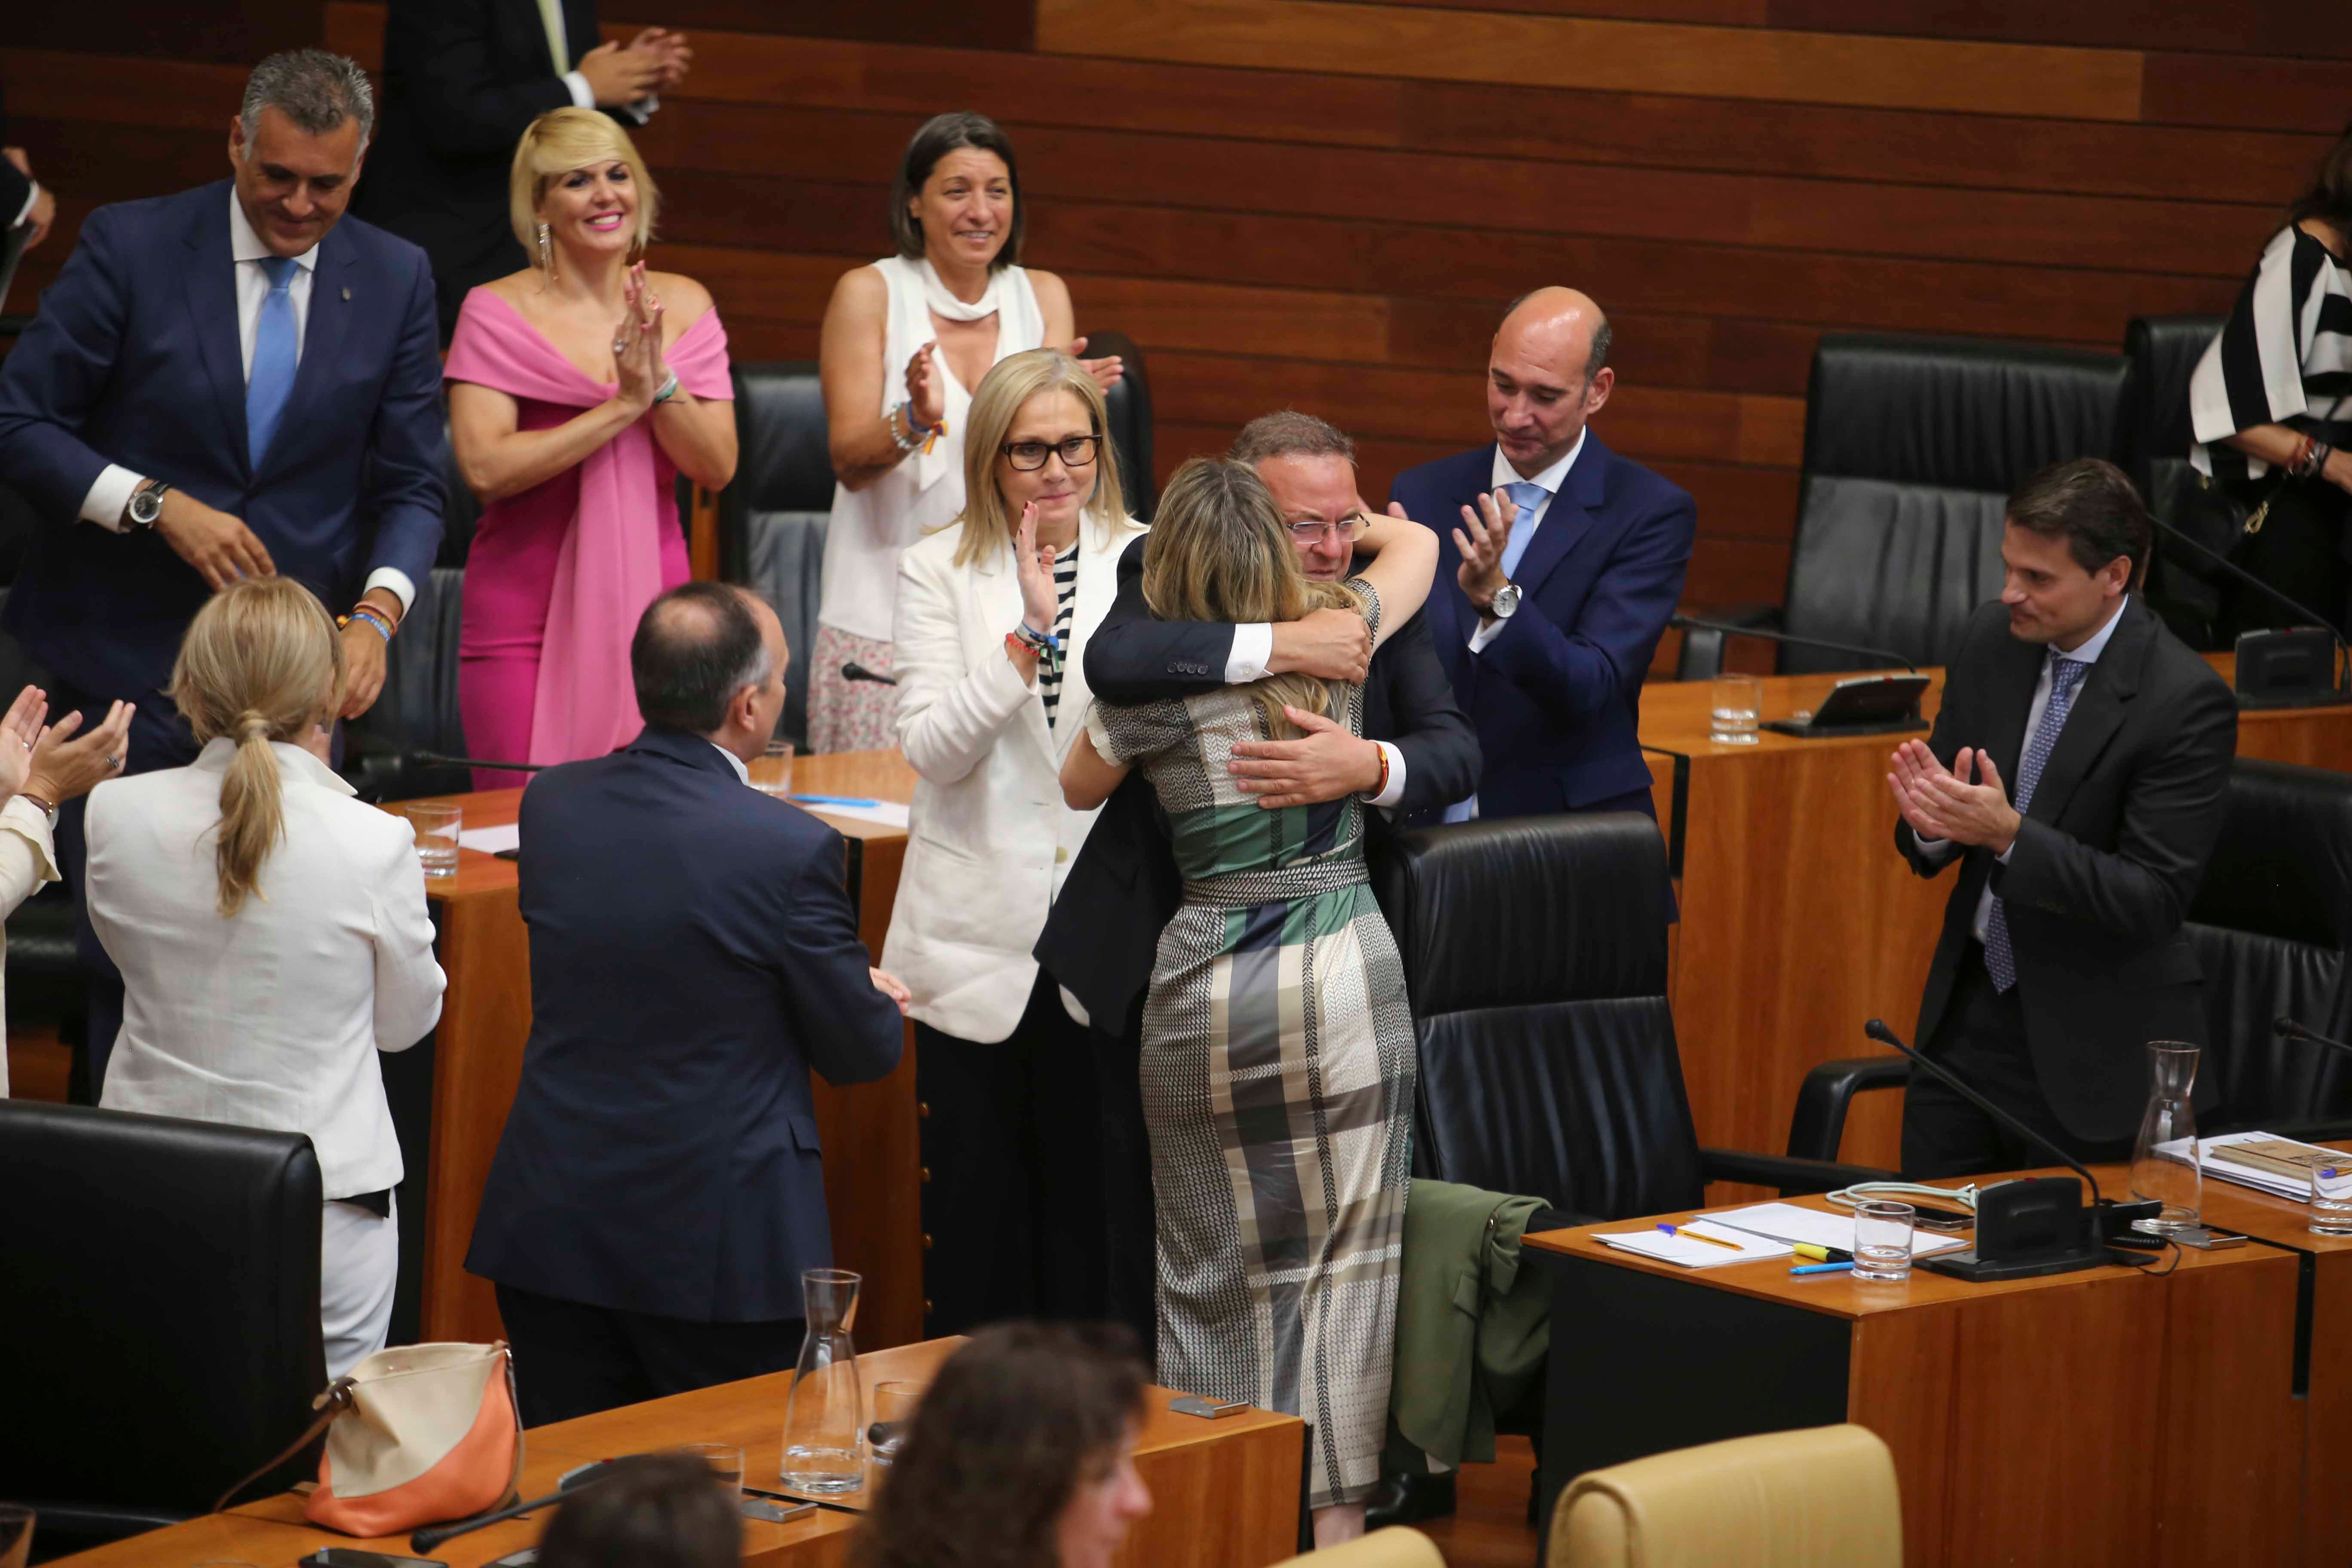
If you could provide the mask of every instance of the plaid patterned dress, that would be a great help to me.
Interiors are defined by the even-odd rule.
[[[1226,689],[1187,700],[1092,708],[1087,722],[1105,759],[1140,764],[1169,816],[1186,899],[1161,935],[1144,1019],[1140,1072],[1153,1167],[1159,1254],[1159,1382],[1164,1385],[1300,1415],[1311,1426],[1310,1500],[1315,1508],[1364,1500],[1376,1484],[1389,1400],[1416,1058],[1401,961],[1367,880],[1358,801],[1266,811],[1237,788],[1226,766],[1234,742],[1268,738],[1261,708],[1244,689]],[[1360,732],[1360,690],[1348,690],[1347,727]],[[1378,603],[1368,584],[1357,583],[1375,622]]]

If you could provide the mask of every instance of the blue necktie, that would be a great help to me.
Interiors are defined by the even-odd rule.
[[[271,284],[258,317],[247,390],[248,455],[252,468],[257,472],[290,396],[299,361],[298,329],[289,288],[298,264],[292,258],[271,257],[259,261]]]
[[[1500,562],[1506,577],[1513,577],[1531,538],[1536,511],[1551,494],[1542,487],[1530,481],[1517,481],[1499,487],[1511,499],[1517,510],[1511,534]]]
[[[2041,722],[2030,739],[2019,768],[2011,803],[2021,816],[2027,812],[2042,774],[2057,741],[2081,682],[2092,668],[2089,663],[2063,658],[2052,653],[2051,690]],[[2000,994],[2013,988],[2017,976],[2014,955],[2005,915],[2005,900],[1996,895],[1990,905],[1984,939],[1984,961]]]

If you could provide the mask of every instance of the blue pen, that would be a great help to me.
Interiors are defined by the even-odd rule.
[[[1854,1266],[1851,1261],[1811,1264],[1791,1268],[1789,1272],[1794,1276],[1808,1276],[1851,1271]]]
[[[816,794],[796,794],[790,796],[794,802],[850,806],[872,807],[880,804],[876,799]]]

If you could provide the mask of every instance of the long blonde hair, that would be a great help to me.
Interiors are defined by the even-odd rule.
[[[222,781],[215,855],[220,914],[232,918],[255,891],[262,864],[284,833],[278,763],[268,742],[297,741],[305,727],[320,721],[338,704],[344,679],[343,648],[331,616],[308,589],[285,577],[239,580],[212,597],[198,612],[181,647],[167,692],[202,742],[227,736],[237,745]]]
[[[659,208],[659,193],[647,165],[630,137],[611,117],[602,112],[572,107],[545,111],[531,121],[520,138],[509,171],[509,218],[516,237],[536,262],[538,210],[551,178],[588,165],[616,162],[627,164],[637,199],[630,256],[641,254],[651,239]]]
[[[1082,512],[1082,521],[1093,521],[1105,542],[1126,520],[1127,510],[1114,451],[1108,439],[1107,404],[1094,378],[1067,353],[1043,347],[999,360],[974,390],[967,418],[964,455],[966,500],[956,521],[963,529],[953,560],[958,566],[972,566],[992,558],[999,549],[1008,549],[1020,520],[1006,505],[997,482],[997,465],[1006,436],[1025,404],[1036,395],[1058,390],[1070,393],[1085,405],[1092,432],[1101,438],[1093,466],[1096,483]]]
[[[1229,459],[1193,458],[1177,468],[1162,495],[1145,549],[1141,587],[1150,611],[1159,619],[1245,624],[1295,621],[1318,609],[1362,607],[1360,599],[1347,586],[1311,579],[1302,570],[1280,510],[1252,465]],[[1272,737],[1281,740],[1296,733],[1283,705],[1329,716],[1339,710],[1343,684],[1295,673],[1264,677],[1244,687],[1260,705]]]

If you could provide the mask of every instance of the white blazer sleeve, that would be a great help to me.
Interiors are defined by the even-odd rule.
[[[373,914],[375,962],[374,1030],[378,1050],[394,1052],[408,1049],[432,1028],[440,1016],[446,978],[433,953],[434,930],[427,909],[422,868],[415,852],[413,828],[400,821],[396,847],[369,891]]]
[[[0,919],[14,911],[38,886],[58,879],[52,838],[46,814],[18,795],[0,806]]]
[[[976,668],[966,669],[957,586],[946,574],[964,569],[940,566],[910,550],[901,560],[893,641],[893,671],[899,682],[896,723],[903,754],[919,775],[936,784],[954,784],[968,774],[992,748],[1001,731],[1035,693],[999,646],[983,653]]]

